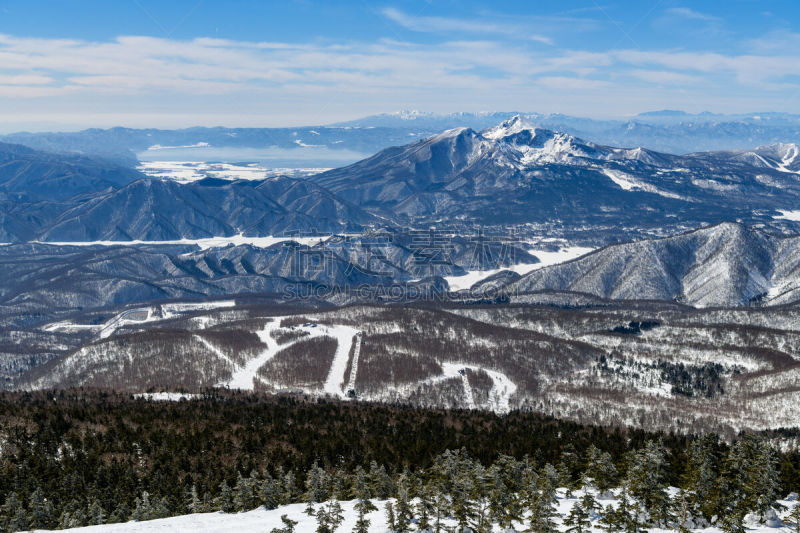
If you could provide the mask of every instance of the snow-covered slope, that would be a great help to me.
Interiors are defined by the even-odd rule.
[[[800,289],[798,270],[800,263],[800,244],[797,237],[780,238],[734,223],[726,223],[673,237],[613,245],[573,261],[533,271],[507,286],[510,294],[544,290],[556,290],[582,292],[606,298],[634,300],[674,300],[698,307],[788,303],[795,300]]]
[[[133,522],[85,527],[65,530],[83,533],[140,533],[163,532],[224,533],[268,533],[274,528],[283,528],[281,516],[285,515],[296,522],[295,533],[313,533],[318,530],[315,517],[304,514],[305,504],[284,505],[274,510],[259,509],[235,514],[213,513],[196,514],[141,522]],[[559,531],[565,531],[568,527],[562,523],[572,508],[583,495],[583,491],[575,491],[570,497],[566,497],[564,489],[559,489],[557,505],[557,526]],[[365,516],[370,522],[369,531],[376,533],[390,533],[386,517],[385,506],[388,500],[373,500],[373,504],[379,509]],[[354,501],[340,501],[343,512],[343,520],[336,532],[349,532],[354,529],[357,518]],[[745,523],[751,533],[775,533],[787,530],[778,522],[758,523],[754,516]],[[615,508],[618,504],[615,491],[597,500],[604,508],[610,506]],[[591,515],[591,532],[602,531],[599,521],[602,515],[596,512]],[[797,505],[797,501],[780,501],[785,509],[779,513],[779,517],[785,516]],[[705,527],[691,530],[706,533],[722,533],[719,527]],[[648,532],[676,531],[649,527]],[[446,519],[443,524],[451,527],[457,524],[451,519]],[[521,531],[527,526],[517,522],[515,531]],[[501,531],[495,523],[493,531]]]

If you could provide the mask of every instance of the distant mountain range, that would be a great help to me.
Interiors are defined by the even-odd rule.
[[[150,178],[113,162],[74,155],[58,155],[0,143],[0,242],[34,241],[175,240],[238,235],[261,236],[334,233],[433,226],[469,234],[479,225],[495,229],[512,225],[524,234],[591,240],[596,246],[651,235],[664,235],[728,220],[794,231],[796,222],[775,217],[800,205],[800,148],[795,144],[780,144],[748,150],[705,152],[679,156],[642,149],[614,148],[538,127],[519,115],[479,132],[469,128],[456,128],[407,145],[385,149],[360,162],[303,179],[279,176],[261,180],[229,180],[210,178],[188,183]]]
[[[372,213],[409,225],[432,224],[455,226],[522,224],[567,228],[567,232],[587,229],[589,234],[614,233],[616,227],[658,231],[667,228],[694,228],[705,224],[737,219],[751,223],[772,223],[776,210],[793,210],[800,199],[800,150],[796,144],[783,144],[744,151],[707,152],[678,156],[641,149],[620,149],[592,143],[566,134],[536,127],[519,115],[481,132],[460,127],[405,146],[389,148],[355,164],[316,175],[310,179]]]
[[[743,149],[779,143],[800,143],[800,116],[773,112],[730,115],[707,113],[691,114],[680,111],[657,111],[619,120],[600,120],[556,114],[506,112],[438,114],[405,111],[396,113],[376,115],[337,124],[290,128],[250,128],[198,127],[176,130],[116,128],[108,129],[90,129],[78,132],[18,133],[0,136],[0,141],[19,144],[50,152],[75,153],[112,160],[132,167],[138,157],[198,160],[220,159],[220,153],[236,154],[235,149],[249,149],[236,155],[241,160],[260,160],[278,167],[290,166],[283,159],[289,158],[301,166],[325,167],[340,166],[343,157],[351,162],[359,159],[359,154],[370,154],[391,146],[403,145],[411,140],[429,137],[447,129],[462,127],[481,130],[519,115],[539,127],[565,133],[606,145],[628,147],[643,147],[663,152],[681,154],[701,151]],[[280,149],[282,156],[271,155],[268,149]]]
[[[89,309],[151,300],[253,294],[285,295],[287,288],[316,287],[324,291],[313,298],[326,304],[384,300],[386,295],[355,294],[348,289],[401,286],[400,301],[410,286],[419,294],[446,294],[453,277],[465,276],[452,287],[478,282],[470,298],[489,301],[500,293],[505,301],[562,302],[616,300],[663,300],[704,307],[790,303],[800,300],[797,245],[798,224],[795,210],[800,204],[800,150],[796,144],[779,144],[755,149],[672,155],[645,149],[614,148],[536,126],[518,115],[481,131],[459,127],[401,147],[388,148],[358,163],[302,179],[279,176],[258,180],[208,178],[188,183],[152,178],[106,160],[41,152],[17,145],[0,144],[0,242],[17,243],[0,248],[0,257],[7,276],[0,289],[5,318],[27,324],[78,308]],[[532,271],[540,256],[577,243],[603,249],[574,261]],[[130,246],[67,246],[36,244],[32,242],[146,241]],[[227,236],[230,246],[196,244],[196,239]],[[298,238],[310,235],[338,235],[318,244]],[[245,238],[285,237],[253,246]],[[711,225],[705,229],[660,240],[651,239]]]

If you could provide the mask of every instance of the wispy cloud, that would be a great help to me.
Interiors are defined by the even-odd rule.
[[[386,8],[381,11],[384,16],[403,27],[413,31],[431,33],[453,33],[490,34],[521,37],[529,40],[551,45],[555,44],[550,37],[528,32],[516,25],[475,20],[467,20],[455,18],[431,16],[416,16],[407,14],[395,8]]]
[[[202,38],[186,40],[125,35],[109,41],[22,38],[0,34],[0,121],[21,117],[92,116],[88,113],[108,113],[108,121],[142,120],[146,117],[184,117],[179,125],[202,124],[224,120],[227,124],[317,124],[373,112],[409,107],[447,111],[515,108],[600,116],[627,114],[649,109],[686,106],[722,110],[771,107],[776,98],[793,101],[793,111],[800,111],[800,99],[790,100],[798,91],[795,72],[800,71],[800,48],[776,45],[796,38],[795,34],[767,35],[746,54],[634,49],[586,50],[538,46],[496,38],[485,31],[479,35],[461,35],[459,39],[426,45],[398,40],[380,40],[372,42],[259,42]],[[580,97],[564,99],[562,90]]]
[[[703,13],[687,7],[674,7],[665,10],[666,13],[672,15],[691,20],[707,21],[709,22],[722,20],[718,17]]]

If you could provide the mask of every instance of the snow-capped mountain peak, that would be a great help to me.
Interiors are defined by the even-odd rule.
[[[497,140],[514,135],[526,130],[529,130],[535,133],[537,129],[536,125],[519,115],[515,115],[515,116],[483,131],[482,134],[487,139]]]

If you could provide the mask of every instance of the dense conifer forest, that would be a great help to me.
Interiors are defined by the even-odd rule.
[[[765,513],[778,498],[800,488],[800,452],[780,452],[769,440],[793,435],[789,432],[742,436],[731,444],[711,435],[697,437],[585,426],[528,413],[513,412],[503,417],[486,412],[433,410],[286,396],[265,396],[213,390],[191,401],[159,402],[103,391],[69,390],[55,392],[3,393],[0,402],[0,531],[34,528],[60,528],[217,510],[230,512],[294,502],[327,503],[314,511],[323,523],[339,499],[395,498],[394,518],[403,522],[411,515],[433,522],[437,513],[445,513],[475,531],[524,516],[536,531],[546,531],[552,517],[551,492],[557,487],[593,486],[600,493],[614,487],[622,487],[621,505],[639,506],[639,512],[608,512],[609,530],[681,523],[681,517],[692,516],[695,524],[716,520],[722,528],[737,532],[746,513]],[[668,495],[667,486],[680,487],[678,495]],[[625,525],[631,516],[642,523]]]

